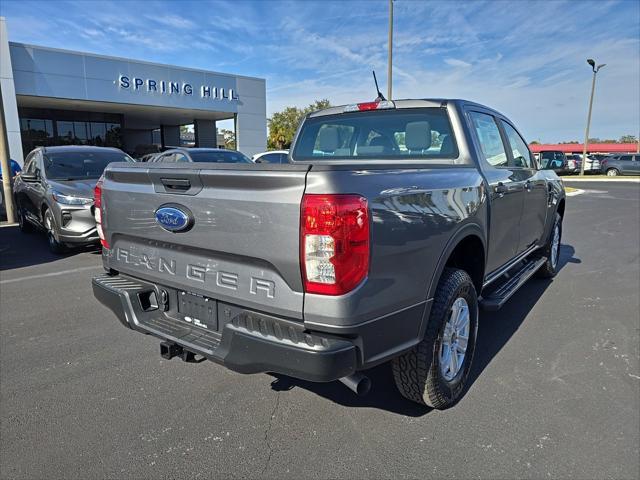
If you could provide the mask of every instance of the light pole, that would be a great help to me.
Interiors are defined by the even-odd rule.
[[[392,54],[393,46],[392,48],[393,38],[393,0],[389,0],[389,17],[388,40],[388,84],[387,99],[392,101]]]
[[[592,86],[589,105],[588,115],[585,134],[585,139],[583,149],[583,154],[580,171],[580,175],[584,177],[584,168],[586,163],[587,155],[588,143],[593,101],[596,81],[596,76],[599,70],[607,64],[601,64],[596,66],[594,59],[588,59],[587,62],[592,68],[593,72]]]

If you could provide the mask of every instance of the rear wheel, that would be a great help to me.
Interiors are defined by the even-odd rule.
[[[66,248],[64,244],[58,241],[58,234],[57,229],[53,215],[51,211],[47,209],[44,215],[44,224],[45,226],[48,244],[50,251],[55,254],[61,254],[65,252]]]
[[[476,290],[470,277],[466,272],[458,269],[447,268],[443,273],[436,292],[425,337],[417,346],[392,361],[393,374],[397,388],[404,397],[415,402],[438,409],[446,409],[454,404],[463,396],[475,348],[478,323],[478,306]]]
[[[536,273],[537,276],[543,278],[552,278],[557,274],[559,261],[562,232],[562,217],[557,212],[549,239],[542,253],[546,258],[545,262]]]
[[[615,168],[611,168],[607,170],[606,173],[607,176],[616,176],[620,175],[620,172]]]

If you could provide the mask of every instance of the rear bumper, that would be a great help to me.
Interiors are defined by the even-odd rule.
[[[92,279],[94,296],[113,312],[124,326],[179,345],[185,350],[200,355],[240,373],[274,372],[316,382],[332,381],[354,373],[358,365],[357,349],[355,344],[344,338],[307,331],[301,323],[271,316],[217,301],[218,331],[209,331],[180,320],[171,305],[172,295],[178,295],[175,291],[123,275],[102,275]],[[157,307],[149,307],[148,302],[141,302],[140,298],[154,292],[157,299],[162,299],[162,290],[167,290],[168,306],[163,306],[159,300]]]

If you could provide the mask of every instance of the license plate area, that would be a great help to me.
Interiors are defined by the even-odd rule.
[[[184,321],[195,326],[211,331],[218,331],[217,306],[217,301],[213,299],[199,295],[183,291],[178,291],[178,310],[179,318]]]

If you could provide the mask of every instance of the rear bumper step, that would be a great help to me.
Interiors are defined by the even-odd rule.
[[[489,294],[481,300],[481,305],[484,310],[494,311],[500,309],[523,284],[536,273],[536,271],[547,261],[546,256],[541,258],[533,259],[525,261],[519,268],[511,270],[505,280],[501,283],[496,282],[497,288],[491,290]]]
[[[177,292],[123,275],[103,275],[93,278],[92,283],[94,295],[103,304],[113,311],[123,325],[134,330],[153,335],[163,340],[161,347],[161,355],[168,359],[179,356],[186,361],[194,361],[194,355],[200,355],[241,373],[275,372],[314,382],[328,382],[353,374],[357,366],[356,346],[350,341],[307,331],[301,323],[245,309],[217,301],[217,331],[208,330],[181,320],[177,311]],[[155,292],[156,298],[169,297],[168,305],[151,306],[147,300],[150,292]]]

